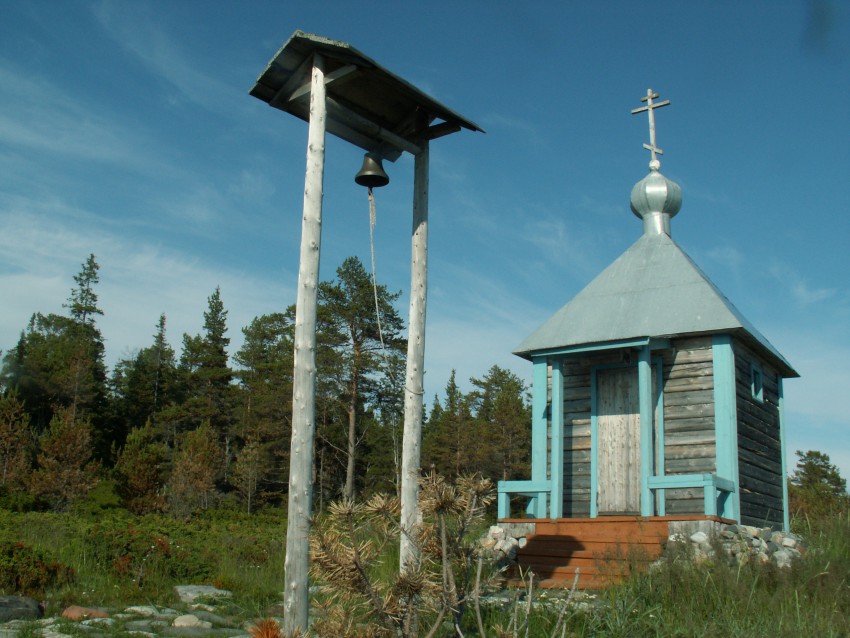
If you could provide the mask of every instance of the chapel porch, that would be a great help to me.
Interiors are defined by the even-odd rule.
[[[604,588],[620,582],[635,570],[643,570],[660,557],[671,534],[678,533],[689,536],[696,531],[703,531],[711,535],[723,524],[731,524],[735,521],[717,516],[699,515],[657,516],[648,517],[628,516],[605,516],[593,518],[541,519],[518,518],[500,519],[498,524],[515,537],[524,536],[527,542],[517,551],[517,564],[509,574],[511,584],[520,584],[519,571],[534,573],[535,587],[552,588],[571,587],[577,569],[579,573],[578,588],[583,590]]]

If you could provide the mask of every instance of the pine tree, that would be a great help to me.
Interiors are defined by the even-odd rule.
[[[470,395],[471,408],[475,414],[476,429],[480,434],[480,443],[476,448],[478,455],[477,466],[484,475],[494,481],[520,478],[527,475],[530,470],[531,438],[530,430],[531,416],[527,387],[517,375],[498,366],[493,366],[483,378],[470,380],[475,389]]]
[[[109,453],[112,433],[108,431],[106,372],[103,338],[95,323],[95,316],[104,314],[98,307],[94,287],[99,282],[97,262],[91,254],[74,279],[76,286],[72,290],[66,306],[70,312],[70,316],[34,314],[16,346],[6,354],[3,361],[2,382],[6,390],[16,390],[31,417],[33,426],[39,433],[45,431],[51,422],[56,409],[66,407],[70,409],[72,419],[87,419],[93,426],[95,454],[100,458],[106,458]]]
[[[30,428],[30,419],[17,395],[13,391],[6,396],[0,397],[0,490],[6,493],[24,491],[31,472],[31,455],[33,448],[32,434]]]
[[[798,450],[796,454],[798,458],[796,470],[789,482],[789,493],[792,511],[797,514],[814,518],[829,516],[846,509],[850,505],[846,488],[846,482],[835,465],[831,463],[828,454],[811,450],[804,453]]]
[[[440,475],[452,479],[478,471],[477,462],[477,448],[486,442],[480,440],[475,429],[475,422],[471,414],[469,398],[462,393],[456,381],[456,372],[454,369],[446,386],[444,404],[435,415],[433,411],[424,429],[423,442],[423,467],[431,467]]]
[[[217,494],[215,484],[222,466],[223,454],[217,442],[215,433],[208,422],[204,422],[196,430],[186,433],[182,439],[180,448],[176,456],[168,487],[169,508],[178,517],[188,517],[198,510],[209,508],[213,503]]]
[[[240,382],[236,402],[236,438],[238,443],[243,444],[250,440],[258,446],[260,454],[267,466],[260,479],[266,491],[282,490],[288,478],[289,441],[291,432],[291,416],[293,357],[293,314],[273,313],[254,318],[249,326],[243,328],[244,343],[234,358],[239,367],[236,375]]]
[[[128,435],[124,446],[119,453],[115,468],[119,493],[126,508],[139,515],[163,511],[166,505],[164,496],[165,476],[165,466],[168,456],[168,449],[164,444],[156,440],[156,433],[151,425],[147,423],[146,427],[134,428]]]
[[[30,477],[29,486],[32,493],[46,501],[55,511],[65,511],[75,502],[85,497],[97,482],[99,464],[92,461],[92,427],[87,419],[75,418],[72,407],[66,407],[56,412],[47,431],[40,438],[39,445],[40,451],[37,457],[37,468]]]
[[[237,454],[233,469],[233,483],[241,495],[246,505],[248,515],[252,512],[252,506],[255,507],[255,498],[267,470],[267,463],[259,444],[255,441],[249,440]]]
[[[148,424],[155,426],[157,422],[158,412],[177,399],[177,374],[174,351],[167,342],[165,335],[165,314],[160,317],[152,345],[139,351],[135,356],[120,360],[114,368],[111,382],[115,425],[115,445],[122,446],[126,433],[135,428],[141,428]]]
[[[335,396],[345,413],[347,422],[345,443],[346,469],[343,496],[351,499],[355,493],[357,451],[363,436],[360,420],[367,405],[374,401],[377,382],[384,369],[382,349],[402,351],[406,345],[401,336],[403,323],[393,305],[401,293],[389,293],[384,285],[373,286],[373,281],[357,257],[348,257],[337,270],[336,281],[321,283],[319,289],[319,328],[325,340],[336,352],[338,357],[333,368],[320,369],[320,373],[334,380],[336,385]]]

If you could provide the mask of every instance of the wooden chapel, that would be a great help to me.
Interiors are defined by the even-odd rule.
[[[567,537],[574,549],[587,546],[594,537],[633,539],[649,535],[653,544],[665,538],[676,522],[695,521],[788,527],[783,408],[783,379],[799,375],[772,344],[735,307],[671,237],[670,220],[681,210],[681,187],[661,174],[655,142],[654,108],[669,105],[650,90],[637,112],[649,113],[651,170],[631,191],[631,211],[644,222],[642,237],[519,345],[514,353],[533,363],[532,467],[530,480],[499,482],[499,520],[508,523],[519,511],[524,525],[554,543]]]

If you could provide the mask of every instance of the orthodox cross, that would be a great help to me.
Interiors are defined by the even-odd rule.
[[[651,163],[658,162],[656,154],[663,154],[662,150],[656,146],[654,109],[670,105],[670,101],[666,100],[659,102],[652,101],[660,96],[653,92],[651,88],[647,90],[647,95],[640,100],[647,103],[646,105],[632,110],[631,113],[635,114],[647,111],[648,113],[650,138],[650,144],[643,144],[643,147],[651,152]]]

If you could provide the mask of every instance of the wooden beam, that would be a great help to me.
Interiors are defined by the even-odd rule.
[[[421,467],[421,448],[424,382],[425,328],[427,300],[428,187],[429,183],[429,144],[427,139],[422,141],[420,152],[415,155],[412,240],[411,253],[411,278],[408,339],[404,410],[404,426],[402,448],[401,503],[400,570],[404,572],[417,566],[419,561],[418,549],[407,534],[413,534],[419,518],[418,498]]]
[[[342,67],[331,73],[328,73],[325,77],[325,86],[327,87],[344,78],[351,79],[355,76],[351,75],[359,69],[354,65],[348,65]],[[296,101],[310,94],[310,83],[303,83],[300,87],[296,88],[286,99],[290,102]]]
[[[309,94],[309,88],[312,84],[311,70],[313,67],[313,58],[308,56],[269,101],[269,105],[276,108],[281,108],[281,105],[289,101],[291,94],[301,86],[306,84]]]
[[[459,125],[452,122],[442,122],[442,123],[432,126],[428,130],[428,136],[430,140],[433,140],[459,131],[462,129]]]
[[[402,151],[406,151],[416,156],[421,152],[422,148],[404,138],[397,135],[366,118],[352,111],[329,97],[327,101],[329,118],[342,123],[358,132],[362,132],[372,138],[376,138],[397,148]]]
[[[316,346],[316,328],[320,251],[326,115],[323,58],[317,54],[313,59],[312,79],[299,270],[295,323],[292,422],[285,567],[284,610],[284,628],[286,632],[306,631],[308,626],[309,600],[309,536],[312,511],[312,463],[315,428]]]

